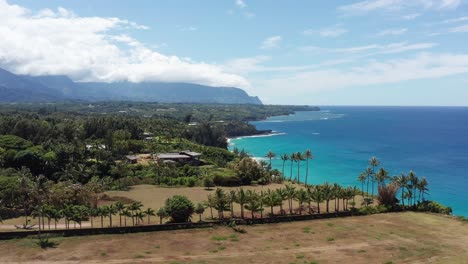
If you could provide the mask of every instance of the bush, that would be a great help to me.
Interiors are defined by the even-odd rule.
[[[174,222],[179,223],[184,222],[188,222],[191,216],[194,212],[194,206],[193,204],[187,197],[179,195],[174,195],[173,197],[166,200],[165,206],[164,208],[167,213],[171,218],[173,223]]]
[[[388,206],[382,205],[378,205],[376,206],[364,206],[358,209],[358,212],[363,215],[366,215],[375,214],[388,212],[392,209]]]
[[[425,201],[419,204],[418,204],[416,209],[417,211],[426,212],[431,212],[436,213],[449,215],[452,214],[452,208],[450,207],[445,206],[439,203],[432,201]]]
[[[213,181],[216,186],[223,186],[227,187],[240,186],[242,185],[242,183],[239,177],[235,176],[224,176],[216,175],[215,177],[214,175]]]

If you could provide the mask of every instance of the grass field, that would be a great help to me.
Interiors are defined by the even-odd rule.
[[[115,235],[104,235],[84,237],[50,238],[58,244],[56,248],[42,249],[35,245],[35,239],[22,239],[6,241],[0,241],[0,263],[20,262],[49,263],[149,263],[327,263],[468,263],[468,224],[448,217],[430,214],[406,212],[336,219],[318,220],[288,223],[242,226],[248,233],[237,233],[228,227]]]

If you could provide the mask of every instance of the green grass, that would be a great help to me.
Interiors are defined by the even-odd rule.
[[[107,255],[107,253],[106,252],[102,252],[99,254],[103,257],[106,257]]]
[[[146,251],[143,253],[148,254],[152,254],[152,252],[150,251]]]
[[[329,227],[333,227],[335,225],[332,223],[327,223],[328,228]]]
[[[239,241],[239,239],[237,235],[235,234],[233,234],[229,236],[230,241],[235,242]]]
[[[296,259],[303,259],[305,256],[302,254],[300,254],[296,256]]]
[[[136,255],[135,254],[134,258],[139,259],[144,258],[144,256],[140,254]]]
[[[217,253],[219,251],[217,250],[211,250],[208,252],[213,253]]]
[[[332,237],[328,237],[327,240],[329,242],[335,241],[336,240]]]
[[[221,251],[226,249],[226,247],[225,246],[221,246],[217,248],[219,249],[217,250]]]
[[[310,227],[304,227],[303,229],[303,233],[310,233],[314,234],[316,232],[312,232]]]
[[[228,237],[222,236],[213,236],[212,235],[211,240],[219,241],[223,241],[228,239]]]
[[[160,246],[159,245],[155,245],[154,248],[159,249],[160,249]]]

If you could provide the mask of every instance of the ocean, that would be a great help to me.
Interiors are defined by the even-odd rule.
[[[259,159],[264,158],[269,149],[278,155],[273,161],[273,168],[282,171],[282,162],[279,156],[284,153],[290,154],[299,151],[303,152],[307,149],[311,149],[314,157],[309,163],[309,183],[319,184],[325,181],[360,187],[357,177],[368,165],[367,160],[374,155],[381,161],[381,166],[390,171],[390,176],[407,173],[412,169],[418,177],[426,177],[429,183],[429,195],[425,198],[437,201],[453,208],[455,215],[468,216],[468,108],[464,107],[321,107],[321,111],[313,112],[298,112],[293,115],[271,117],[264,121],[252,122],[258,129],[272,129],[276,134],[263,136],[243,137],[230,140],[230,149],[236,148],[246,150],[250,155]],[[301,164],[300,180],[304,182],[306,166],[304,160]],[[285,165],[285,176],[290,177],[290,161]],[[297,165],[293,165],[293,179],[297,174]]]

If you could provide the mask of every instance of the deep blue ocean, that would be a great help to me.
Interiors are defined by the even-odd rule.
[[[375,155],[381,162],[381,166],[389,170],[391,176],[414,171],[418,177],[426,177],[429,183],[429,199],[435,200],[452,207],[455,215],[468,216],[468,108],[456,107],[323,107],[320,112],[298,112],[293,115],[272,117],[266,120],[252,123],[259,129],[270,129],[279,134],[268,136],[238,138],[230,140],[230,148],[235,147],[246,150],[252,157],[263,158],[270,149],[279,156],[273,161],[273,167],[282,170],[282,162],[278,157],[283,154],[311,149],[315,158],[309,162],[309,183],[318,184],[326,181],[360,187],[357,177],[367,166],[368,159]],[[290,162],[288,161],[285,168],[285,176],[290,177]],[[305,162],[302,162],[301,181],[305,178]],[[294,165],[293,174],[297,175],[297,165]]]

